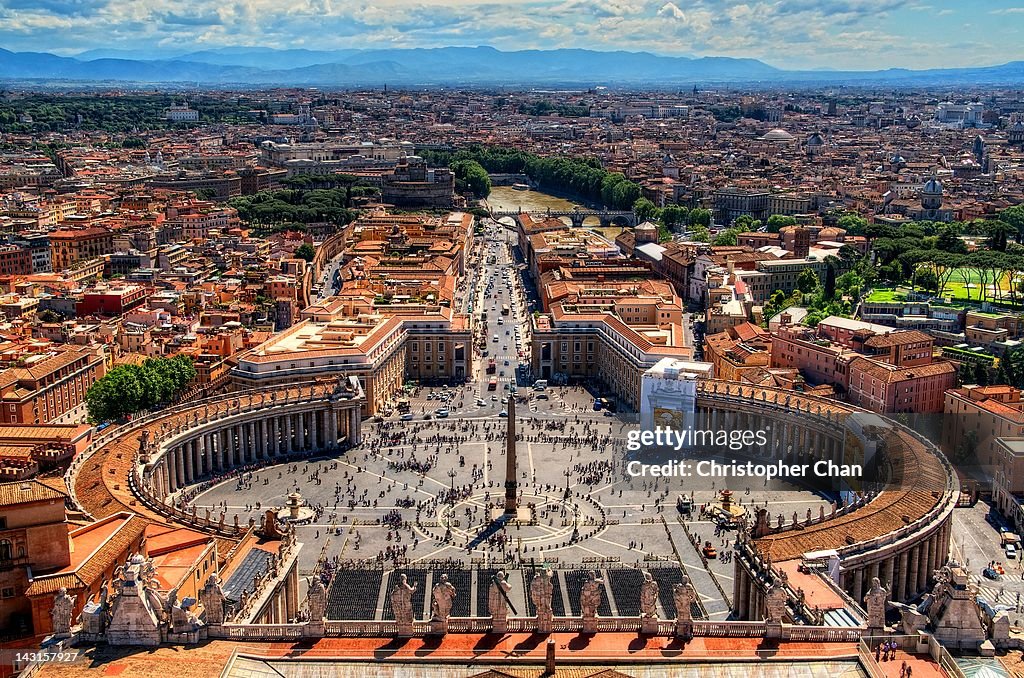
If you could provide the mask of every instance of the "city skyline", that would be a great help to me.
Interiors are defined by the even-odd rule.
[[[993,65],[1024,59],[1019,17],[1024,16],[1024,3],[1014,0],[979,3],[968,8],[948,0],[805,0],[782,3],[742,3],[701,0],[697,2],[596,0],[525,1],[501,4],[458,0],[449,2],[390,0],[372,5],[336,3],[326,0],[300,0],[284,9],[265,0],[224,3],[190,0],[171,9],[154,1],[118,3],[107,0],[3,0],[0,4],[0,46],[11,51],[47,51],[65,56],[117,55],[116,49],[135,51],[127,58],[140,58],[139,51],[154,58],[168,58],[199,50],[246,46],[320,50],[402,48],[489,45],[501,50],[581,48],[603,51],[644,51],[666,56],[753,58],[787,70],[827,69],[852,70],[949,68]]]

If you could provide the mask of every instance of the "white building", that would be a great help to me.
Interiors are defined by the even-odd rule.
[[[199,114],[198,110],[190,109],[187,102],[181,105],[173,104],[165,110],[165,118],[172,122],[195,122],[199,120]]]
[[[640,415],[641,430],[653,430],[656,425],[681,430],[691,423],[696,409],[697,379],[708,379],[713,377],[713,367],[711,363],[686,361],[670,358],[664,358],[643,374],[641,384]]]

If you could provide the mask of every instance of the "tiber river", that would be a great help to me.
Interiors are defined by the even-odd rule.
[[[510,186],[495,186],[486,200],[487,204],[495,211],[518,211],[543,212],[548,209],[556,211],[563,211],[572,210],[578,203],[534,190],[522,191],[514,189]],[[594,229],[613,240],[623,230],[618,227],[599,228],[601,222],[595,217],[588,217],[585,221],[585,225]],[[562,219],[569,224],[569,218]]]

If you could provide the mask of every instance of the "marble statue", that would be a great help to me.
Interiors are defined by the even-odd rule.
[[[307,591],[307,604],[310,622],[322,622],[324,618],[327,597],[326,590],[319,576],[312,576],[309,581],[309,585]]]
[[[887,588],[882,586],[878,577],[873,577],[870,589],[865,596],[865,607],[867,614],[867,625],[869,629],[882,629],[885,625],[885,619],[886,609],[889,593]]]
[[[450,615],[456,593],[455,587],[449,582],[447,574],[442,574],[438,583],[434,585],[431,592],[432,604],[431,617],[432,621],[442,621],[446,622]]]
[[[597,571],[592,571],[588,579],[583,585],[580,594],[579,604],[584,618],[597,616],[597,610],[602,600],[603,585],[604,581],[599,575]]]
[[[225,620],[224,609],[225,596],[222,589],[219,575],[215,572],[210,574],[204,587],[200,592],[200,596],[205,612],[205,618],[208,625],[218,625],[223,624]]]
[[[681,582],[673,585],[672,593],[677,615],[677,624],[681,622],[688,622],[692,621],[692,611],[691,604],[697,600],[697,593],[688,576],[684,575]]]
[[[659,587],[649,571],[643,571],[643,580],[640,591],[640,608],[642,616],[648,618],[656,618]]]
[[[394,588],[391,593],[391,602],[395,618],[400,625],[407,624],[411,628],[413,621],[412,596],[418,587],[418,582],[410,586],[407,580],[407,574],[400,574],[400,581]]]
[[[768,589],[765,598],[765,604],[766,620],[770,623],[781,623],[784,617],[786,604],[788,596],[782,581],[778,580]]]
[[[551,632],[553,615],[552,608],[553,584],[552,578],[553,574],[550,570],[542,569],[536,573],[530,584],[530,597],[535,608],[538,621],[538,632],[545,633]]]
[[[493,578],[488,591],[488,609],[490,616],[494,619],[501,618],[503,621],[507,616],[509,604],[508,595],[511,589],[511,585],[507,582],[505,571],[499,571]]]
[[[70,634],[75,601],[78,596],[70,596],[66,588],[61,587],[55,597],[51,615],[53,633],[58,636]]]

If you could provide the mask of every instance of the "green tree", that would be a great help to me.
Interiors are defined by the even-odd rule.
[[[149,358],[140,365],[124,365],[114,368],[90,387],[86,393],[86,404],[90,420],[95,423],[120,419],[126,416],[170,401],[179,395],[184,388],[196,378],[197,374],[190,356],[180,355],[173,358]]]
[[[766,223],[767,232],[778,233],[783,228],[789,226],[798,224],[797,223],[796,219],[792,216],[773,214],[768,217]]]
[[[960,364],[957,377],[960,385],[972,384],[974,381],[974,369],[970,363],[965,362]]]
[[[720,246],[733,246],[737,245],[737,236],[741,231],[736,228],[729,228],[719,233],[712,242],[713,245]]]
[[[800,273],[797,280],[797,287],[800,292],[804,294],[807,294],[813,291],[818,287],[819,281],[818,277],[814,270],[810,268],[805,268]]]
[[[852,213],[846,213],[838,219],[837,223],[838,227],[846,230],[849,235],[863,235],[868,225],[867,220],[859,215]]]
[[[712,215],[709,209],[702,208],[695,208],[689,212],[688,219],[689,226],[701,226],[705,228],[709,228],[711,224],[711,219]]]
[[[674,230],[679,226],[687,223],[687,219],[689,212],[686,207],[678,205],[668,205],[661,209],[661,222],[668,228]]]
[[[478,199],[485,198],[491,193],[491,182],[489,174],[480,163],[474,160],[465,159],[454,161],[451,166],[456,182],[456,188],[460,193],[468,190]]]
[[[1005,252],[1007,248],[1010,239],[1016,237],[1018,232],[1016,228],[1008,222],[1001,220],[994,220],[986,222],[985,232],[989,239],[989,244],[992,249],[1001,252]]]
[[[1024,238],[1024,204],[1020,204],[1004,209],[1000,214],[1000,219],[1014,227],[1016,230],[1015,238],[1019,244]]]
[[[639,222],[657,220],[659,211],[653,202],[646,198],[639,198],[633,203],[632,208],[635,215]]]
[[[310,243],[304,243],[294,250],[295,256],[308,262],[312,261],[315,255],[315,249]]]
[[[988,386],[990,381],[988,369],[986,365],[981,362],[975,363],[974,376],[974,382],[981,386]]]

